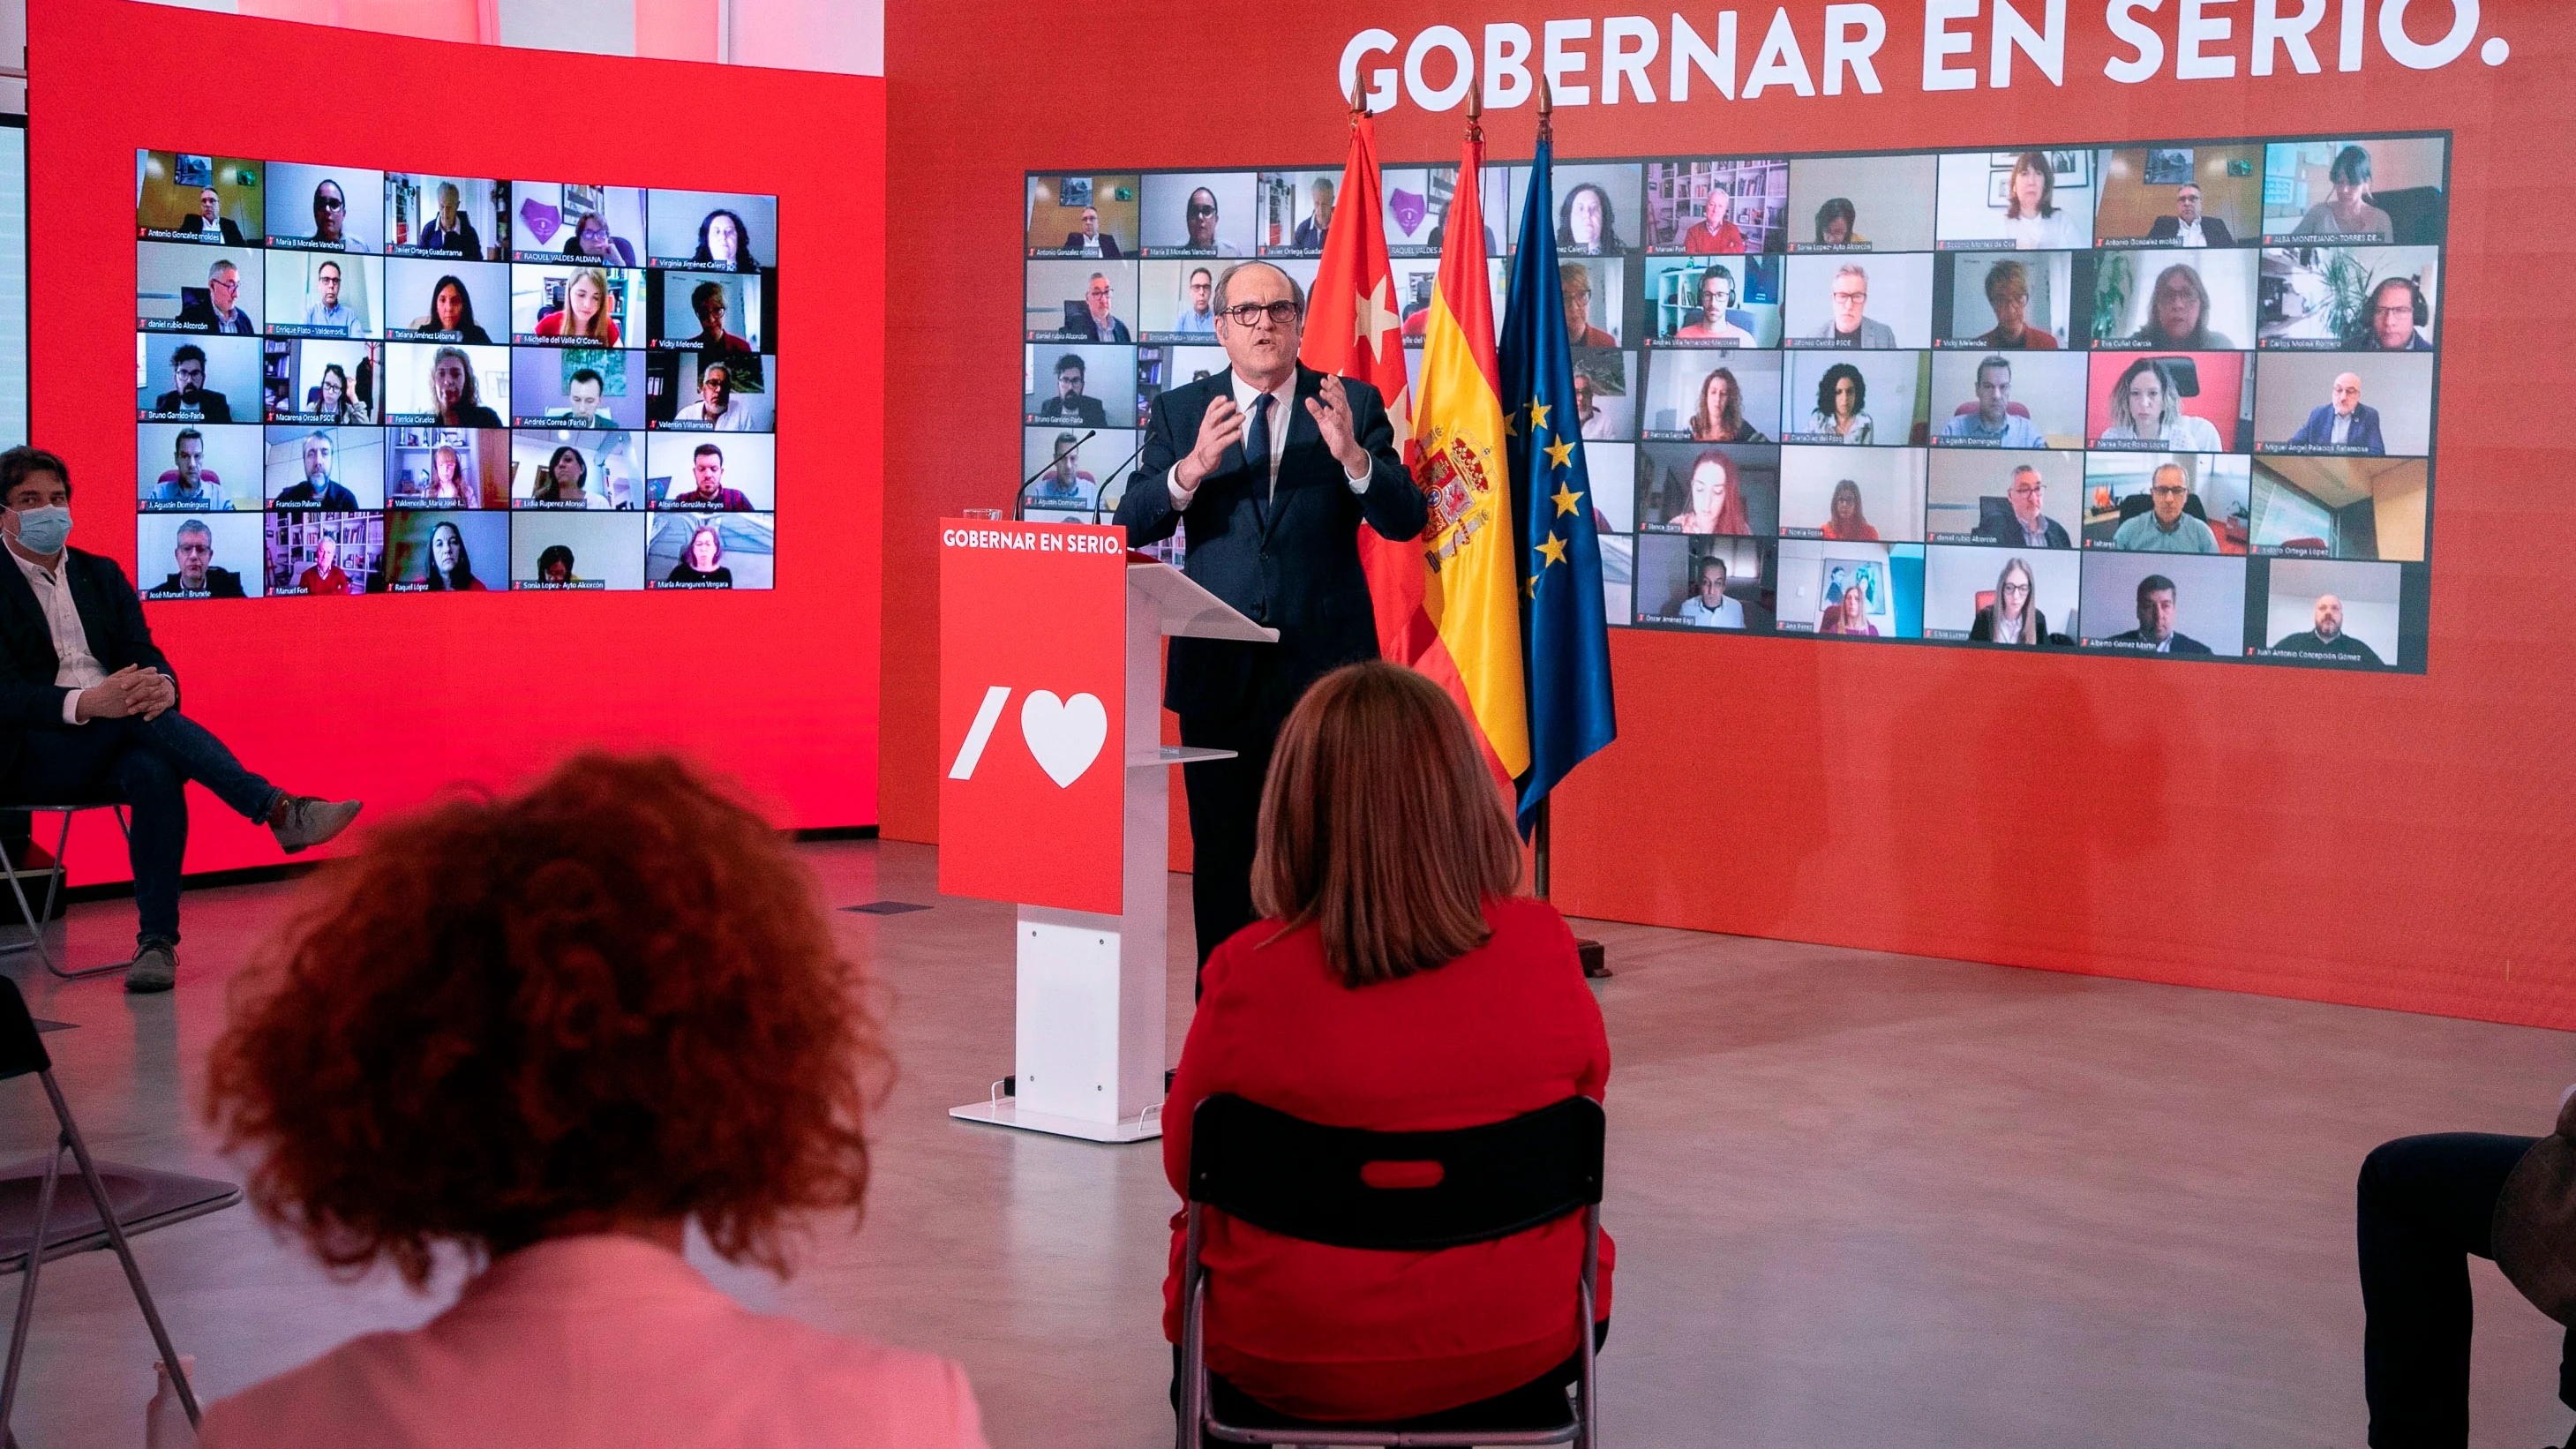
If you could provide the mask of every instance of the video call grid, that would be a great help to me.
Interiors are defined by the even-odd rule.
[[[1967,641],[2019,556],[2051,637],[2079,647],[2335,666],[2423,668],[2449,136],[2443,132],[1962,150],[1558,159],[1559,240],[1592,478],[1629,481],[1596,497],[1611,622],[1632,627],[1862,634],[1880,640]],[[1310,283],[1338,166],[1269,171],[1029,171],[1022,416],[1028,517],[1107,518],[1118,495],[1090,472],[1129,454],[1158,391],[1226,365],[1195,296],[1228,261],[1260,255]],[[1409,346],[1418,349],[1454,167],[1387,165],[1380,171],[1386,232]],[[1487,166],[1484,216],[1497,310],[1528,167]],[[2169,524],[2153,500],[2165,464],[2180,472],[2186,497]],[[1865,287],[1860,326],[1835,327],[1836,283]],[[2016,542],[2016,486],[2026,465],[2044,486]],[[1834,494],[1850,473],[1865,526],[1836,527]],[[1726,416],[1725,366],[1749,431],[1729,434],[1694,415]],[[2053,202],[2056,215],[2014,217],[2017,183]],[[2125,379],[2143,421],[2122,428],[2111,399]],[[1860,618],[1839,607],[1848,580],[1864,587]],[[1727,197],[1717,226],[1701,220],[1710,193]],[[1826,417],[1829,387],[1861,404]],[[2328,593],[2344,621],[2339,635],[2322,620]]]
[[[168,151],[137,152],[138,584],[149,600],[444,591],[717,590],[774,586],[777,200],[768,195],[400,173]]]

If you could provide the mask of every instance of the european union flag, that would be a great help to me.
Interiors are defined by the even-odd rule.
[[[1523,628],[1531,767],[1520,783],[1518,818],[1525,835],[1548,792],[1580,762],[1612,741],[1616,733],[1599,544],[1575,397],[1553,221],[1552,140],[1543,134],[1538,141],[1514,259],[1498,355],[1516,516],[1521,520]]]

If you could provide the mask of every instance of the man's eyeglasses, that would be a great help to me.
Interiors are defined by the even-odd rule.
[[[2170,498],[2187,497],[2190,489],[2179,486],[2164,485],[2151,487],[2150,492],[2152,496]]]
[[[1213,216],[1217,214],[1217,208],[1214,204],[1193,202],[1188,205],[1187,212],[1191,217],[1206,216]]]
[[[345,210],[345,201],[341,198],[333,196],[323,196],[316,199],[315,205],[318,210]]]
[[[1222,314],[1237,326],[1250,328],[1266,317],[1274,325],[1285,327],[1295,322],[1300,314],[1300,305],[1294,301],[1282,300],[1267,304],[1243,303],[1226,308]]]

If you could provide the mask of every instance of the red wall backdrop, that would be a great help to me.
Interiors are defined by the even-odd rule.
[[[2209,8],[2233,21],[2238,80],[2174,80],[2174,5],[2138,15],[2168,47],[2161,78],[2123,86],[2101,73],[2116,44],[2098,0],[2075,0],[2062,89],[2023,69],[2011,89],[1922,93],[1920,6],[1884,2],[1883,94],[1725,102],[1702,80],[1687,103],[1560,109],[1559,156],[1962,146],[2454,128],[2429,675],[2388,677],[1613,631],[1622,737],[1559,794],[1556,900],[1576,914],[2576,1028],[2576,813],[2569,810],[2576,643],[2559,582],[2576,528],[2570,435],[2551,420],[2576,389],[2569,266],[2576,211],[2565,159],[2576,152],[2576,33],[2550,0],[2487,0],[2479,33],[2509,40],[2509,62],[2407,71],[2380,49],[2373,2],[2365,70],[2335,71],[2338,4],[2314,34],[2326,73],[2245,79],[2250,6]],[[1346,144],[1335,66],[1349,36],[1372,24],[1409,38],[1444,21],[1478,39],[1485,23],[1594,15],[1587,82],[1599,101],[1600,12],[1452,0],[1312,9],[1108,0],[1082,9],[1078,37],[987,4],[888,8],[889,184],[910,219],[888,242],[891,353],[954,402],[941,427],[904,428],[888,439],[885,831],[936,838],[935,639],[911,602],[933,594],[934,520],[963,506],[1003,504],[1018,473],[1018,325],[1023,168],[1338,166]],[[1388,162],[1455,158],[1462,113],[1427,115],[1408,104],[1379,122]],[[1527,107],[1487,116],[1494,160],[1526,158],[1534,120]],[[1775,7],[1740,5],[1739,74],[1752,63]],[[1135,85],[1108,97],[1067,84],[1079,55]],[[1788,4],[1810,67],[1820,67],[1821,2]],[[2412,35],[2436,40],[2451,7],[2418,0]],[[1689,16],[1712,35],[1715,5]]]
[[[74,543],[134,566],[133,151],[145,147],[506,178],[569,179],[777,194],[780,238],[777,588],[773,592],[272,600],[146,605],[147,619],[180,674],[188,711],[224,736],[251,766],[291,789],[367,798],[374,813],[422,800],[453,779],[506,782],[578,745],[676,750],[738,777],[789,827],[876,822],[884,88],[882,80],[447,43],[105,0],[48,0],[31,11],[32,415],[36,440],[66,456],[76,474]],[[273,841],[197,793],[188,868],[217,869],[278,860]],[[125,878],[112,827],[100,821],[75,840],[75,870],[82,881]]]

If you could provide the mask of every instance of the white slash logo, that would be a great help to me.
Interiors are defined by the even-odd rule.
[[[1038,690],[1025,697],[1020,716],[1021,734],[1033,757],[1059,787],[1068,787],[1086,773],[1105,746],[1108,729],[1105,707],[1095,695],[1083,692],[1063,700],[1050,691]],[[971,780],[1013,688],[997,684],[987,690],[947,778],[954,780]]]

